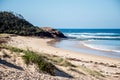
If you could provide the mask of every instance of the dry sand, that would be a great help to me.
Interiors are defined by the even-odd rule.
[[[66,50],[58,48],[51,46],[51,44],[47,44],[52,41],[52,42],[56,41],[53,39],[43,38],[29,37],[17,36],[13,36],[12,38],[11,36],[11,40],[8,43],[9,45],[20,48],[24,49],[28,49],[42,53],[50,54],[59,56],[68,60],[72,63],[78,66],[84,66],[92,70],[95,70],[100,72],[106,76],[107,77],[105,77],[101,79],[97,79],[100,80],[120,80],[120,59],[109,58],[101,56],[91,55],[92,54],[79,53],[68,50]],[[69,71],[65,68],[61,68],[60,66],[60,68],[73,76],[77,77],[81,76],[74,73]],[[94,80],[96,80],[95,78]]]

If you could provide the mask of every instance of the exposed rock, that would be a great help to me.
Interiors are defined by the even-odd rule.
[[[66,38],[66,37],[63,33],[58,30],[48,27],[43,27],[41,28],[43,31],[43,36],[54,38]]]

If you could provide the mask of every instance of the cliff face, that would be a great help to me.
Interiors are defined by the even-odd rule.
[[[24,19],[22,15],[18,14],[15,14],[11,12],[0,12],[0,33],[4,33],[15,34],[25,36],[35,36],[42,37],[57,38],[66,38],[63,33],[57,30],[51,28],[45,27],[47,28],[40,28],[33,25]]]

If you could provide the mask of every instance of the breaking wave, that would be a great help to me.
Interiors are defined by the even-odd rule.
[[[70,38],[80,39],[83,40],[88,39],[86,40],[90,39],[94,39],[97,40],[95,39],[100,40],[120,40],[120,34],[116,33],[66,33],[64,34]]]

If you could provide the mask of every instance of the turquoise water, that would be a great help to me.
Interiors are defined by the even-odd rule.
[[[72,50],[78,52],[88,53],[98,55],[109,57],[116,58],[120,58],[120,29],[58,29],[61,31],[69,38],[67,40],[63,40],[57,43],[56,46],[57,47],[63,48],[68,50]]]

